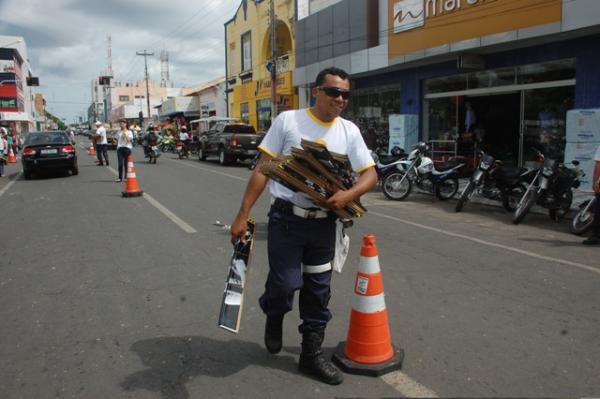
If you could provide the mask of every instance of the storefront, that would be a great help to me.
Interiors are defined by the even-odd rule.
[[[442,143],[456,140],[458,155],[469,156],[481,149],[504,161],[523,165],[536,159],[534,148],[553,158],[564,159],[566,112],[574,107],[576,78],[576,59],[570,58],[561,60],[474,72],[437,78],[427,79],[422,82],[423,88],[422,118],[424,139]]]
[[[389,135],[389,119],[390,115],[396,114],[400,108],[400,95],[401,87],[398,85],[389,85],[385,86],[364,88],[353,88],[352,95],[343,116],[348,119],[353,121],[360,129],[366,142],[368,147],[373,150],[377,148],[387,148]]]
[[[345,115],[360,125],[362,133],[374,127],[380,137],[388,132],[385,119],[392,115],[408,115],[418,119],[419,139],[431,141],[438,156],[462,155],[472,159],[479,148],[509,163],[528,166],[535,158],[535,149],[562,161],[565,153],[566,115],[568,110],[600,107],[600,82],[597,70],[600,60],[598,51],[600,19],[594,24],[588,21],[585,29],[576,26],[569,28],[574,31],[563,33],[572,17],[563,13],[570,10],[559,0],[550,0],[544,3],[528,0],[513,2],[503,0],[459,2],[449,1],[389,0],[388,66],[377,71],[366,73],[352,81],[353,96]]]

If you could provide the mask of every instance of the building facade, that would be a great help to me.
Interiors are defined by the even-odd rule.
[[[198,103],[200,108],[200,112],[199,116],[202,118],[213,116],[225,117],[227,114],[227,100],[225,90],[226,90],[224,77],[201,84],[196,87],[182,89],[182,95],[187,96],[194,96],[198,98]]]
[[[295,0],[274,0],[276,20],[275,27],[275,51],[272,51],[272,36],[270,11],[271,1],[259,0],[242,0],[233,18],[225,23],[226,63],[226,88],[228,107],[228,116],[238,118],[253,125],[258,131],[265,131],[270,127],[272,116],[272,79],[271,72],[273,53],[276,60],[276,113],[297,108],[298,99],[293,82],[293,75],[295,67],[295,43],[294,36]]]
[[[363,131],[374,130],[383,143],[406,126],[415,126],[419,139],[433,141],[440,148],[450,146],[455,152],[469,157],[479,147],[501,159],[519,165],[526,165],[535,160],[534,147],[562,161],[566,142],[566,115],[570,109],[600,108],[600,80],[595,69],[600,63],[600,54],[597,50],[600,39],[600,8],[595,0],[379,0],[371,7],[377,7],[379,40],[360,49],[346,48],[335,53],[319,52],[329,45],[319,38],[316,55],[309,54],[310,48],[297,55],[299,61],[294,83],[307,94],[317,70],[334,64],[353,74],[353,95],[345,115],[358,123]],[[335,10],[350,9],[359,0],[342,0],[305,17],[306,23],[316,24],[319,37],[331,32],[333,47],[344,41],[341,28],[358,23],[355,16]],[[301,94],[301,105],[310,103],[310,96]],[[362,26],[368,26],[368,13],[362,16]],[[334,20],[330,29],[322,20]],[[413,122],[398,127],[398,120]],[[412,143],[404,137],[403,144]]]
[[[32,77],[31,67],[28,60],[27,47],[23,37],[13,36],[0,36],[0,125],[12,128],[19,133],[31,131],[35,129],[35,122],[37,117],[34,106],[34,96],[31,89],[27,83],[27,79]]]

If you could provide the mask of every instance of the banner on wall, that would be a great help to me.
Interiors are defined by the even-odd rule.
[[[410,152],[410,149],[418,142],[418,115],[408,114],[390,114],[388,118],[389,126],[389,138],[388,153],[391,153],[392,148],[396,146],[403,148],[406,152]]]

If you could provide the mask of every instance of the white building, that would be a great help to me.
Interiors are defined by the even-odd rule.
[[[34,105],[34,97],[30,87],[27,84],[27,79],[33,76],[30,63],[29,65],[26,42],[23,37],[17,36],[0,36],[0,125],[10,127],[14,129],[19,133],[31,131],[35,129],[35,122],[37,118]]]

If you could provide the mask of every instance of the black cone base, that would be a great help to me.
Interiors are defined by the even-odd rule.
[[[341,368],[345,373],[377,377],[393,371],[401,369],[404,356],[404,351],[393,346],[394,354],[392,358],[385,362],[373,364],[357,363],[347,358],[344,353],[346,341],[339,343],[332,357],[333,362]]]
[[[122,192],[122,196],[127,198],[132,197],[138,197],[143,195],[143,191],[140,191],[136,192]]]

